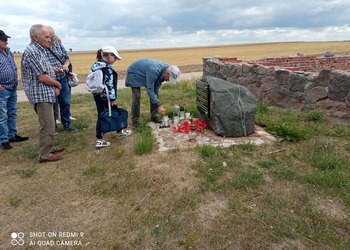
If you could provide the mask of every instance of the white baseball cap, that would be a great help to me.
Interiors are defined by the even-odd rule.
[[[103,48],[102,46],[102,51],[105,53],[110,53],[114,54],[120,61],[122,59],[119,55],[117,51],[114,47],[110,46],[104,46]]]
[[[176,84],[176,81],[177,79],[180,75],[180,71],[178,67],[176,66],[170,66],[169,69],[169,80],[172,84]]]

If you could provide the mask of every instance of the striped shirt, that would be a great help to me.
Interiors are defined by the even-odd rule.
[[[55,79],[55,75],[53,69],[47,56],[44,48],[37,43],[32,41],[26,48],[23,54],[21,64],[22,81],[25,92],[30,103],[33,104],[44,102],[54,103],[56,98],[55,97],[55,87],[49,86],[38,80],[38,76],[43,73],[45,73],[52,78]]]
[[[46,54],[49,59],[50,62],[52,67],[56,67],[61,68],[64,63],[64,62],[69,61],[69,57],[65,49],[62,45],[57,42],[53,42],[53,48],[52,50],[49,48],[46,49]],[[66,77],[66,72],[60,72],[56,74],[56,80],[60,81],[61,80]],[[52,54],[53,52],[58,58],[58,59]]]
[[[13,55],[10,50],[7,46],[6,51],[7,57],[4,52],[0,50],[0,84],[5,88],[9,90],[13,90],[17,88],[18,83],[17,72],[17,68],[14,60]]]

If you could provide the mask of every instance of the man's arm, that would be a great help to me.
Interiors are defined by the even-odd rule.
[[[70,61],[68,60],[66,61],[65,62],[62,66],[63,71],[69,72],[67,71],[69,71],[69,67]]]
[[[62,87],[60,83],[52,78],[48,75],[45,73],[41,73],[38,77],[39,81],[49,86],[51,86],[59,89],[60,91],[62,88]]]

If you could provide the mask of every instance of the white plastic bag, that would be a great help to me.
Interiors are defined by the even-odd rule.
[[[69,77],[68,78],[68,83],[70,86],[71,87],[76,87],[79,83],[78,77],[76,73],[72,72],[73,76],[73,78]]]

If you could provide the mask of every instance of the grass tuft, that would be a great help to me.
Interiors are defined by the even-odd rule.
[[[313,143],[310,144],[310,150],[304,152],[304,159],[319,170],[332,170],[337,168],[340,167],[341,163],[341,159],[338,157],[336,152],[335,147],[328,142],[318,140]]]
[[[37,169],[38,168],[28,168],[24,169],[19,169],[15,171],[20,175],[21,178],[29,178],[33,176]]]
[[[152,151],[154,147],[154,139],[153,137],[151,128],[148,126],[139,126],[137,130],[138,134],[137,133],[135,140],[134,138],[133,150],[136,155],[142,155],[148,153]]]

